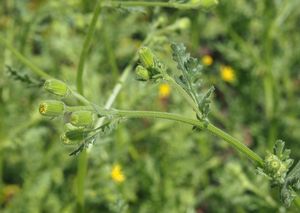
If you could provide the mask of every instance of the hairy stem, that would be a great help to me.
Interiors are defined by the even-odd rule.
[[[86,56],[88,52],[92,40],[93,34],[94,34],[97,21],[99,15],[101,10],[101,4],[102,0],[98,0],[95,8],[91,22],[89,26],[87,35],[85,39],[81,53],[78,67],[77,72],[77,80],[76,78],[77,84],[77,89],[80,94],[83,94],[83,77],[84,67]]]
[[[193,109],[197,114],[200,118],[201,117],[201,113],[197,105],[194,101],[191,96],[189,96],[187,92],[179,85],[178,85],[174,79],[168,76],[164,79],[166,79],[166,81],[170,83],[182,96]]]
[[[32,70],[33,72],[39,76],[44,79],[48,79],[52,78],[51,76],[44,71],[40,69],[40,68],[35,65],[29,60],[24,56],[10,44],[3,38],[0,35],[0,43],[1,43],[6,46],[17,59]]]
[[[77,73],[77,77],[76,81],[77,85],[77,89],[80,95],[83,95],[84,91],[83,82],[83,77],[84,67],[86,56],[90,47],[93,35],[95,31],[97,20],[101,10],[101,4],[102,0],[98,0],[95,8],[91,22],[89,26],[87,35],[84,42],[80,57]],[[87,172],[88,159],[88,155],[86,150],[84,150],[82,154],[79,157],[77,167],[77,208],[78,212],[85,212],[84,207],[84,189],[85,179]],[[87,104],[87,102],[83,99],[82,98],[83,103]],[[83,96],[77,96],[80,98]]]
[[[263,159],[254,152],[244,144],[242,143],[238,140],[222,130],[210,123],[206,124],[207,123],[197,120],[188,118],[180,115],[169,113],[162,112],[148,111],[134,111],[118,110],[114,110],[113,113],[117,115],[122,116],[129,118],[138,118],[143,117],[154,118],[158,118],[177,121],[195,126],[200,127],[198,128],[206,129],[210,132],[226,141],[236,149],[244,154],[250,159],[255,162],[258,166],[262,166],[263,164]]]

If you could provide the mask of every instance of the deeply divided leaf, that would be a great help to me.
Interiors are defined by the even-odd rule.
[[[207,116],[209,112],[210,100],[212,94],[215,88],[211,87],[208,91],[203,91],[203,85],[201,81],[201,74],[202,66],[198,59],[191,57],[189,53],[186,52],[186,47],[182,43],[178,44],[173,43],[171,46],[173,53],[172,52],[173,59],[177,64],[177,68],[183,73],[177,79],[176,77],[176,82],[182,87],[193,100],[198,107],[198,108],[202,115],[197,115],[197,118],[201,120],[207,120]]]

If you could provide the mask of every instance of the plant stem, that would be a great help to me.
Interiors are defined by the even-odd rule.
[[[98,0],[95,8],[91,22],[89,26],[87,35],[85,39],[81,53],[78,67],[77,72],[77,80],[76,78],[77,84],[77,89],[80,94],[83,94],[83,77],[84,67],[86,56],[90,46],[95,29],[98,17],[100,13],[101,9],[101,4],[102,0]]]
[[[172,78],[168,76],[164,78],[166,79],[166,81],[170,83],[182,96],[194,110],[198,115],[200,117],[201,117],[201,113],[197,106],[197,105],[194,101],[180,85],[178,85],[176,81]]]
[[[77,77],[76,81],[77,85],[77,89],[80,95],[83,95],[84,91],[83,84],[83,76],[85,60],[92,40],[93,34],[94,34],[97,21],[99,15],[101,10],[101,4],[102,0],[98,0],[95,8],[91,22],[88,29],[88,33],[85,39],[80,57],[77,73]],[[80,212],[85,212],[84,207],[84,192],[85,178],[87,173],[88,161],[88,155],[86,150],[84,150],[81,154],[78,159],[77,170],[77,208],[78,206],[77,211]],[[88,104],[83,98],[82,100],[83,103]],[[80,98],[83,96],[77,96]],[[75,94],[76,96],[76,93],[72,93]]]
[[[154,2],[142,1],[105,1],[103,4],[104,7],[120,7],[125,6],[130,7],[135,6],[150,7],[154,7],[158,6],[159,7],[174,8],[183,10],[192,9],[196,9],[203,4],[202,2],[198,3],[185,3],[167,2],[158,2],[152,1]]]
[[[198,128],[206,129],[215,135],[223,139],[231,145],[236,149],[244,154],[250,159],[254,161],[258,166],[262,166],[263,164],[263,159],[254,152],[244,144],[242,143],[238,140],[217,127],[210,123],[206,124],[207,123],[197,120],[188,118],[180,115],[169,113],[162,112],[148,111],[136,111],[118,110],[114,110],[113,113],[117,115],[122,116],[129,118],[138,118],[142,117],[153,118],[158,118],[177,121],[195,126],[200,127]]]
[[[85,148],[79,156],[78,160],[77,177],[76,175],[77,186],[77,211],[78,213],[82,213],[85,212],[84,209],[84,187],[85,179],[87,172],[87,163],[88,159],[87,150],[86,152]]]
[[[29,60],[24,56],[10,44],[3,38],[0,35],[0,43],[4,44],[13,54],[18,60],[28,67],[36,74],[44,79],[48,79],[52,78],[51,76],[44,71],[39,68],[35,65]]]

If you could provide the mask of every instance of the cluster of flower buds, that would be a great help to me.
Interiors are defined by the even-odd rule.
[[[39,107],[39,111],[41,115],[53,118],[59,117],[63,119],[65,123],[65,132],[61,138],[63,142],[68,144],[74,141],[79,141],[84,139],[88,136],[92,129],[96,118],[96,114],[92,111],[79,109],[80,110],[74,110],[74,108],[68,106],[64,103],[62,99],[70,95],[71,91],[67,84],[59,80],[54,79],[50,79],[45,81],[44,85],[44,89],[48,92],[60,98],[60,100],[45,100],[40,103]]]
[[[274,185],[281,184],[284,182],[287,172],[289,171],[290,163],[287,163],[280,160],[276,155],[269,153],[268,154],[265,159],[265,166],[264,164],[265,173],[269,175],[273,180]]]
[[[271,179],[272,185],[280,185],[284,184],[288,172],[293,163],[293,159],[290,158],[290,150],[284,148],[285,144],[285,142],[281,140],[277,140],[275,144],[273,149],[273,153],[268,153],[265,158],[264,160],[264,164],[262,170],[262,174],[266,175]],[[261,172],[261,169],[257,170]]]
[[[139,57],[140,65],[137,66],[135,71],[137,76],[137,79],[142,81],[146,81],[151,80],[156,78],[160,72],[159,65],[158,61],[157,60],[151,50],[147,47],[142,47],[138,52]]]

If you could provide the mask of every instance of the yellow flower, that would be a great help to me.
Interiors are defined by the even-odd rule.
[[[225,81],[231,83],[233,83],[236,79],[235,71],[234,71],[232,67],[228,66],[221,66],[220,70],[221,78]]]
[[[209,66],[212,65],[213,61],[213,58],[209,55],[204,55],[202,58],[202,62],[205,66]]]
[[[160,85],[159,90],[159,97],[162,98],[166,98],[170,96],[171,88],[169,84],[164,83]]]
[[[15,196],[19,193],[20,189],[21,188],[17,185],[13,184],[9,184],[4,186],[3,187],[2,194],[4,202],[8,202]]]
[[[111,177],[113,180],[114,181],[118,183],[122,183],[125,179],[125,177],[122,171],[122,169],[120,165],[119,164],[115,164],[112,169],[111,173]]]

